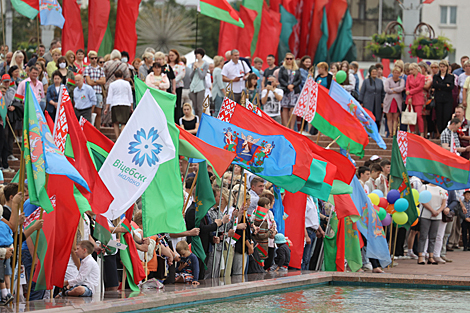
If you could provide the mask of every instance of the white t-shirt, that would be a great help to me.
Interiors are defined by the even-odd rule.
[[[245,76],[246,74],[250,72],[250,68],[244,61],[240,60],[239,60],[236,65],[233,61],[231,61],[224,65],[223,69],[222,70],[222,75],[231,80],[236,78]],[[245,81],[242,77],[239,82],[233,82],[233,92],[236,93],[241,93],[245,88]]]
[[[308,195],[307,200],[305,215],[305,227],[308,228],[313,228],[314,230],[318,229],[319,225],[318,214],[317,207],[312,197]]]
[[[108,94],[106,100],[106,104],[110,104],[110,108],[117,105],[122,105],[129,106],[133,103],[133,99],[131,86],[129,82],[122,79],[118,79],[109,85]]]
[[[428,190],[432,195],[431,201],[427,203],[435,210],[437,210],[441,207],[443,199],[447,200],[448,196],[448,195],[447,191],[442,188],[438,186],[433,186],[427,185],[423,186],[422,185],[420,192],[424,190]],[[442,216],[442,212],[437,216],[433,217],[430,211],[423,207],[421,215],[422,219],[423,218],[434,220],[441,220]]]
[[[283,90],[279,88],[275,88],[274,93],[271,91],[269,91],[268,98],[266,102],[263,106],[263,111],[271,117],[273,117],[280,116],[281,108],[280,101],[277,100],[274,94],[275,93],[278,95],[283,96]],[[266,95],[268,91],[267,89],[263,89],[261,95],[261,99],[263,99]]]

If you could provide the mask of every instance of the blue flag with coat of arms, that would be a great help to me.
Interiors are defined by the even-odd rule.
[[[197,137],[209,144],[219,148],[234,152],[237,154],[232,163],[240,166],[255,174],[264,178],[272,176],[285,176],[292,175],[293,168],[296,158],[296,152],[291,143],[285,137],[280,135],[266,136],[249,131],[205,114],[203,114],[198,130]]]
[[[62,29],[65,22],[65,20],[62,14],[62,9],[60,5],[57,0],[40,0],[40,15],[41,25],[53,25],[58,27]]]

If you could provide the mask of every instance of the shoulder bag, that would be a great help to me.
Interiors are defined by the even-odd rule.
[[[416,111],[415,113],[411,104],[411,98],[408,104],[407,109],[402,112],[401,117],[401,122],[402,124],[411,125],[416,125],[417,121],[417,115]]]

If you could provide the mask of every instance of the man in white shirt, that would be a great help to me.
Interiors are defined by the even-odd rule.
[[[250,196],[250,205],[247,211],[247,215],[251,216],[256,209],[258,205],[259,198],[262,193],[264,190],[265,183],[263,179],[259,177],[255,176],[251,181],[251,188],[249,192]]]
[[[362,166],[358,168],[358,171],[359,181],[364,189],[365,193],[368,195],[371,191],[367,185],[366,184],[370,177],[370,170],[368,167]]]
[[[308,195],[307,199],[307,203],[305,213],[305,243],[303,255],[302,260],[301,270],[308,270],[310,261],[313,253],[313,247],[315,238],[322,238],[324,233],[320,226],[318,206],[318,200]]]
[[[228,83],[232,82],[233,100],[239,104],[241,100],[241,94],[245,87],[245,81],[250,73],[250,68],[245,62],[240,60],[239,50],[232,50],[231,57],[231,61],[225,64],[222,70],[223,81]]]
[[[112,121],[115,134],[117,139],[122,132],[130,116],[130,114],[133,110],[132,105],[133,103],[132,90],[129,82],[123,79],[123,74],[121,70],[117,70],[114,74],[116,80],[109,85],[107,100],[107,105],[104,114],[106,114],[111,106]],[[121,129],[119,129],[119,125],[121,125]]]
[[[275,77],[273,76],[268,77],[268,81],[266,85],[265,89],[262,90],[261,99],[261,103],[263,106],[263,111],[271,117],[280,123],[280,110],[281,108],[280,103],[283,97],[283,93],[284,93],[282,89],[278,88],[278,83]]]
[[[98,265],[91,255],[94,250],[94,245],[90,241],[84,240],[77,245],[76,254],[81,260],[80,268],[78,274],[75,278],[64,282],[64,288],[67,288],[63,295],[67,296],[86,297],[90,297],[98,292],[99,285],[100,273]]]

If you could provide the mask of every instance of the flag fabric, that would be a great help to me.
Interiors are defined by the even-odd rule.
[[[292,170],[296,157],[296,152],[289,141],[282,136],[264,136],[222,121],[203,113],[198,130],[197,137],[209,144],[222,149],[236,153],[233,163],[238,165],[261,177],[265,177],[268,181],[270,176],[285,176],[292,175]]]
[[[8,109],[5,102],[5,98],[2,96],[0,96],[0,116],[3,122],[3,127],[5,128],[7,124],[6,119],[6,117]]]
[[[165,116],[162,110],[149,91],[146,91],[135,111],[132,115],[100,170],[99,175],[110,192],[114,199],[104,216],[114,220],[123,214],[142,194],[147,188],[155,176],[161,164],[175,158],[175,149],[169,133]]]
[[[343,17],[336,34],[329,33],[329,38],[336,37],[332,44],[329,48],[328,54],[331,61],[341,61],[350,56],[351,50],[356,48],[355,47],[352,37],[352,27],[353,21],[349,9],[347,9]],[[338,9],[344,4],[340,3]]]
[[[239,52],[241,56],[252,56],[251,49],[251,44],[255,29],[254,28],[254,22],[257,17],[258,13],[254,10],[249,9],[242,5],[240,5],[239,13],[238,13],[241,20],[245,27],[241,28],[235,26],[238,32],[238,36],[234,37],[233,34],[228,35],[233,39],[236,38],[237,42],[235,47]],[[225,50],[224,53],[220,55],[225,55]]]
[[[72,247],[80,217],[79,209],[73,195],[73,182],[65,176],[57,175],[49,175],[48,185],[47,190],[54,210],[49,213],[45,212],[43,216],[44,223],[42,228],[39,233],[38,252],[39,266],[36,267],[34,278],[36,285],[35,290],[48,290],[55,286],[61,286],[63,283]],[[31,236],[32,241],[35,242],[37,232],[34,232]]]
[[[258,57],[264,60],[271,54],[277,50],[279,46],[280,37],[282,29],[282,25],[280,22],[281,14],[273,11],[263,7],[263,10],[257,45],[253,57]],[[267,67],[267,64],[264,66]]]
[[[106,42],[105,37],[106,33],[108,29],[108,25],[110,9],[110,0],[89,0],[88,7],[88,19],[89,23],[88,28],[88,51],[92,50],[98,52],[103,44]],[[108,52],[112,50],[112,46],[108,48]]]
[[[65,152],[66,141],[68,133],[68,129],[67,118],[65,114],[65,107],[61,104],[71,100],[66,87],[62,85],[60,95],[58,106],[56,110],[55,125],[54,123],[53,134],[54,142],[60,151]]]
[[[42,206],[46,212],[51,212],[53,207],[46,190],[46,173],[51,174],[68,176],[68,178],[81,185],[84,189],[89,190],[88,184],[75,168],[68,163],[63,153],[57,149],[54,143],[49,129],[45,121],[45,118],[28,82],[26,88],[26,96],[24,116],[24,125],[23,129],[24,135],[23,147],[26,171],[29,182],[28,186],[30,195],[31,203],[37,205]]]
[[[129,61],[134,60],[136,51],[137,40],[136,23],[139,13],[139,7],[142,0],[120,0],[118,3],[116,19],[115,37],[114,48],[120,51],[127,51],[129,54]]]
[[[417,135],[400,131],[396,133],[400,154],[409,176],[414,176],[437,185],[447,190],[458,190],[470,188],[470,161],[455,154]]]
[[[232,236],[232,241],[233,239],[236,243],[241,237],[241,235],[240,235],[236,233],[235,233],[233,237]]]
[[[16,100],[22,102],[24,101],[24,96],[16,93],[14,96],[14,100]]]
[[[206,162],[202,162],[199,167],[197,179],[196,183],[195,196],[196,209],[195,216],[195,227],[200,229],[200,224],[203,219],[206,215],[210,208],[217,204],[216,203],[212,189],[211,183],[207,169]],[[200,236],[194,236],[191,243],[192,251],[203,263],[205,267],[206,255],[201,241]]]
[[[238,40],[241,28],[232,24],[221,21],[220,24],[219,34],[218,47],[218,55],[224,56],[226,52],[237,48],[238,44]],[[251,46],[251,41],[250,44]]]
[[[64,25],[65,20],[62,14],[62,9],[60,5],[57,0],[40,0],[40,17],[41,25],[53,25],[58,27],[62,29]]]
[[[100,177],[90,155],[87,145],[87,140],[76,118],[71,101],[70,100],[60,103],[64,108],[68,134],[70,139],[71,150],[73,151],[73,156],[68,155],[69,162],[74,166],[87,182],[89,187],[89,191],[80,186],[76,186],[80,192],[87,200],[93,212],[98,215],[107,211],[109,206],[113,200],[113,197]]]
[[[342,194],[338,195],[334,195],[334,204],[336,213],[338,217],[338,219],[342,219],[349,216],[355,216],[357,217],[356,221],[359,217],[360,219],[360,214],[356,208],[350,194]]]
[[[165,163],[161,164],[156,175],[142,196],[142,209],[144,238],[161,233],[178,233],[186,231],[185,223],[182,213],[182,209],[184,204],[183,189],[178,157]],[[175,95],[149,87],[141,80],[135,77],[136,102],[138,103],[148,89],[163,111],[168,122],[168,129],[175,148],[175,155],[179,155],[179,131],[174,122],[174,108],[176,99]],[[158,203],[158,208],[154,205]]]
[[[324,244],[324,263],[325,271],[339,271],[344,272],[344,242],[338,242],[338,239],[341,238],[341,234],[344,234],[344,223],[340,222],[340,221],[334,211],[330,216],[329,225],[325,233]],[[343,258],[342,262],[337,263],[337,259],[341,259],[341,254]],[[338,256],[338,250],[341,253]],[[342,244],[343,246],[337,246]]]
[[[83,125],[83,131],[86,137],[87,141],[87,145],[91,153],[92,159],[97,171],[99,172],[114,144],[109,138],[104,135],[89,122],[85,119],[82,116],[81,125]]]
[[[297,269],[301,269],[301,264],[303,252],[305,233],[305,212],[307,201],[307,195],[300,192],[294,194],[286,191],[283,202],[285,212],[290,216],[285,221],[285,236],[288,237],[296,248],[291,250],[291,256],[289,266]]]
[[[375,140],[379,147],[383,149],[387,148],[385,143],[382,137],[380,135],[376,123],[360,104],[343,88],[339,84],[332,80],[330,87],[329,92],[330,97],[334,100],[341,105],[341,107],[352,115],[356,117],[359,122],[361,123],[366,132],[371,138]]]
[[[424,4],[430,4],[434,2],[434,0],[424,0],[423,3]]]
[[[337,37],[340,27],[340,25],[346,12],[347,12],[348,6],[347,0],[343,0],[335,1],[330,0],[327,5],[327,13],[328,33],[328,37],[327,48],[330,49]]]
[[[64,53],[69,50],[76,51],[79,49],[84,49],[84,40],[83,29],[81,20],[80,7],[76,0],[63,0],[62,4],[63,6],[63,14],[65,21],[62,31],[62,50]]]
[[[298,108],[294,108],[294,114],[303,118],[310,123],[321,132],[332,139],[338,138],[337,142],[339,146],[345,149],[349,147],[351,153],[355,154],[361,157],[364,157],[364,149],[367,145],[369,141],[368,137],[362,126],[356,118],[352,116],[342,109],[341,105],[329,96],[327,89],[319,85],[310,76],[307,81],[299,97],[296,107],[307,108],[302,110]]]
[[[243,0],[242,4],[245,8],[256,11],[257,13],[256,19],[254,20],[253,24],[254,30],[253,37],[251,41],[251,50],[250,48],[251,54],[249,55],[253,55],[255,52],[259,38],[259,36],[261,25],[263,11],[264,1],[262,0]]]
[[[287,11],[284,6],[280,5],[279,11],[281,15],[280,22],[282,26],[279,41],[278,56],[284,56],[288,52],[290,52],[289,45],[289,38],[290,38],[294,28],[298,22],[294,15]]]
[[[11,0],[11,3],[15,10],[19,13],[25,16],[30,19],[33,19],[38,15],[39,11],[39,1],[37,0]]]
[[[397,139],[397,137],[395,134],[393,141],[391,164],[390,175],[390,185],[391,189],[397,189],[400,193],[401,198],[408,200],[409,206],[405,212],[408,216],[408,220],[406,224],[402,225],[408,230],[411,225],[418,217],[414,198],[413,197],[411,186],[409,180],[408,174],[403,161]],[[426,168],[427,164],[421,162],[421,168]],[[421,146],[420,150],[424,150]]]
[[[362,267],[361,242],[359,238],[359,234],[356,223],[354,223],[350,217],[346,217],[344,220],[345,249],[345,258],[348,262],[348,265],[353,272],[357,272]]]
[[[208,16],[212,18],[226,22],[243,28],[244,24],[238,15],[236,10],[225,0],[200,0],[198,10],[202,14]]]
[[[264,208],[264,207],[257,206],[257,208],[254,214],[254,218],[262,221],[265,217],[269,210],[268,208]]]
[[[284,207],[280,188],[274,185],[273,184],[273,189],[274,193],[275,201],[272,209],[276,226],[277,232],[285,235],[285,228],[284,211]]]
[[[179,130],[179,155],[181,155],[190,158],[194,158],[189,163],[198,163],[204,160],[208,162],[206,163],[213,168],[213,171],[217,178],[220,179],[235,157],[236,153],[215,147],[207,143],[183,129],[180,126],[176,125]]]
[[[132,232],[132,228],[130,223],[132,220],[134,209],[133,204],[127,211],[124,219],[121,225],[126,231],[125,233],[121,233],[121,242],[127,245],[127,249],[120,249],[120,257],[123,264],[126,270],[127,274],[127,280],[131,290],[134,291],[140,291],[138,286],[139,282],[145,279],[146,275],[137,251],[133,237]]]
[[[327,61],[328,55],[327,43],[329,37],[327,17],[326,9],[325,7],[328,1],[329,0],[316,0],[314,11],[314,21],[311,23],[316,23],[315,19],[317,16],[317,7],[323,7],[318,15],[321,16],[320,32],[314,27],[311,28],[309,43],[309,53],[314,53],[314,63],[317,64],[323,61]],[[318,39],[318,37],[321,33],[321,35]]]

